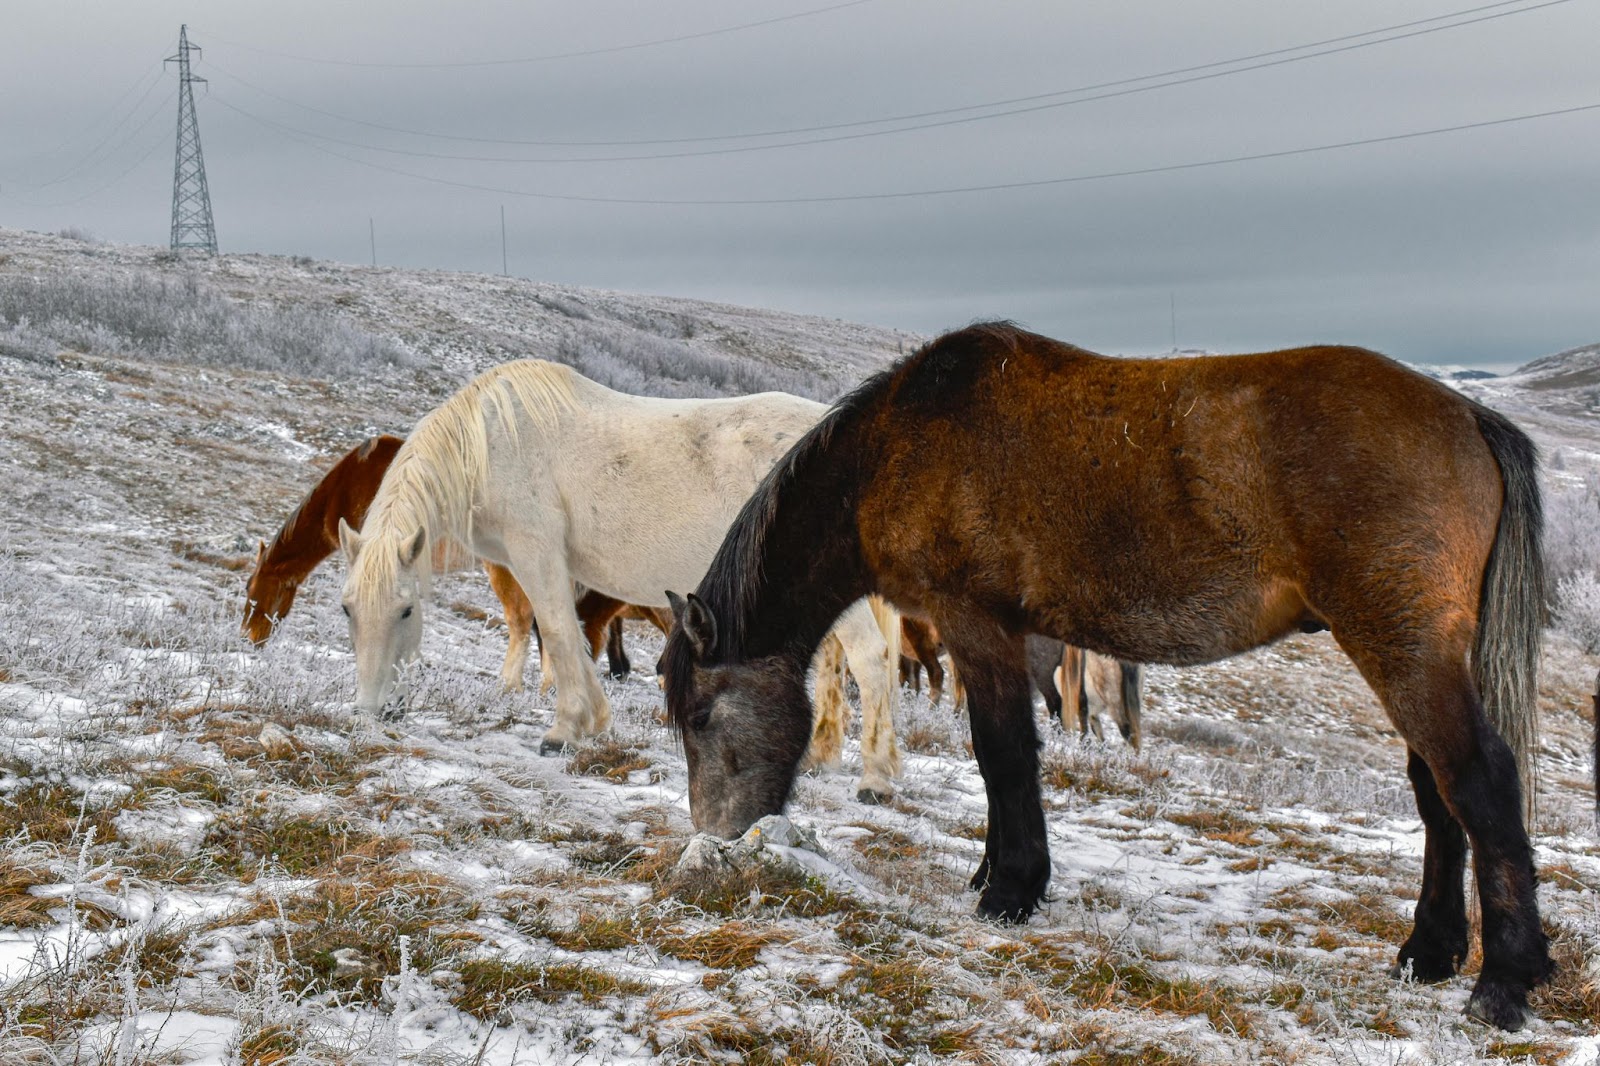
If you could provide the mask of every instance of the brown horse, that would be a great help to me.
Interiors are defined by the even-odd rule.
[[[1409,749],[1408,771],[1427,833],[1421,894],[1396,968],[1424,981],[1448,978],[1468,952],[1463,866],[1470,841],[1482,908],[1482,968],[1467,1011],[1503,1029],[1523,1024],[1527,992],[1553,971],[1538,913],[1517,761],[1533,750],[1535,673],[1544,607],[1536,453],[1526,436],[1502,416],[1374,352],[1324,346],[1248,356],[1139,360],[1110,359],[1002,324],[985,324],[943,336],[850,393],[780,461],[741,511],[695,596],[682,605],[665,653],[668,707],[685,745],[692,817],[698,828],[729,835],[785,805],[810,728],[804,669],[826,628],[845,606],[872,591],[937,625],[967,686],[974,749],[989,800],[986,854],[973,880],[983,913],[1017,921],[1034,911],[1050,873],[1023,636],[1034,631],[1134,663],[1200,664],[1236,654],[1312,625],[1326,625],[1373,688]]]
[[[338,547],[338,522],[342,518],[359,530],[376,490],[404,440],[396,435],[372,436],[339,459],[284,522],[271,544],[259,543],[255,566],[248,580],[242,634],[258,645],[269,639],[278,621],[289,613],[301,582]],[[612,676],[625,676],[630,668],[621,640],[622,618],[646,619],[665,632],[669,620],[665,612],[633,606],[590,590],[578,597],[577,609],[593,657],[605,642]],[[490,585],[502,605],[509,639],[501,681],[509,690],[521,687],[530,634],[537,639],[537,627],[529,600],[510,572],[499,565],[484,563]]]

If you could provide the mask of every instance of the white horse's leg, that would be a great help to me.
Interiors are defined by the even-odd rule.
[[[844,650],[838,638],[831,632],[823,641],[815,657],[814,727],[811,741],[802,764],[803,771],[837,766],[841,757],[847,710],[844,680]]]
[[[894,794],[892,782],[902,769],[894,730],[893,711],[897,696],[897,671],[899,655],[899,616],[894,610],[875,597],[857,602],[840,617],[833,630],[840,640],[851,671],[856,677],[862,700],[862,741],[863,774],[858,784],[857,796],[864,802],[881,803]]]
[[[512,552],[519,562],[513,572],[532,602],[535,616],[540,620],[542,662],[557,684],[555,723],[541,741],[540,752],[546,755],[607,729],[611,722],[611,709],[592,667],[573,602],[572,579],[554,551]]]

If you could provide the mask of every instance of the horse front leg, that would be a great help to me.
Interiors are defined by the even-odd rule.
[[[612,713],[587,654],[572,595],[572,580],[563,563],[547,550],[540,552],[513,553],[515,577],[531,599],[540,622],[542,660],[556,680],[557,689],[554,724],[541,740],[540,754],[554,753],[609,728]]]
[[[897,698],[896,663],[899,657],[896,638],[900,631],[898,615],[886,604],[874,598],[856,603],[843,614],[835,625],[834,633],[842,645],[846,660],[857,681],[862,703],[861,747],[863,771],[857,786],[857,800],[870,804],[884,804],[894,793],[893,781],[901,772],[901,762],[895,735],[893,710]]]
[[[1032,914],[1043,897],[1051,870],[1039,779],[1038,740],[1022,641],[971,612],[951,626],[939,625],[964,685],[975,753],[988,798],[988,823],[984,859],[973,879],[973,887],[981,891],[979,910],[984,915],[1007,921],[1020,921]]]

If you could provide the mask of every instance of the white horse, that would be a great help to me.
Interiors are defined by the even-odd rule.
[[[507,567],[530,598],[557,687],[555,723],[542,740],[541,752],[556,750],[608,728],[612,712],[586,653],[573,605],[574,581],[632,604],[667,607],[666,590],[696,588],[740,508],[772,466],[826,412],[826,405],[780,392],[717,400],[672,400],[630,396],[612,391],[559,364],[524,359],[481,374],[420,421],[388,468],[359,534],[341,521],[339,540],[350,567],[342,598],[357,662],[359,709],[376,715],[395,693],[401,666],[418,654],[431,540],[451,539],[481,558]],[[833,631],[862,693],[864,771],[857,792],[868,801],[887,798],[900,768],[891,715],[897,690],[899,619],[889,608],[862,600],[843,613]],[[809,760],[814,766],[836,761],[843,724],[828,690],[839,683],[836,668],[818,673],[820,714]]]

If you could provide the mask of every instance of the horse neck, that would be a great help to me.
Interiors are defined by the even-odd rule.
[[[831,463],[812,453],[794,466],[785,478],[765,530],[754,572],[757,576],[740,594],[728,657],[746,660],[769,655],[783,655],[797,660],[803,672],[826,634],[847,607],[874,589],[860,543],[854,500],[860,471],[857,462],[839,462],[839,456],[851,456],[854,444],[834,438]]]
[[[301,582],[339,546],[338,525],[341,518],[359,531],[379,486],[401,443],[398,437],[378,437],[349,452],[322,478],[287,520],[264,554],[258,570],[276,581]]]

